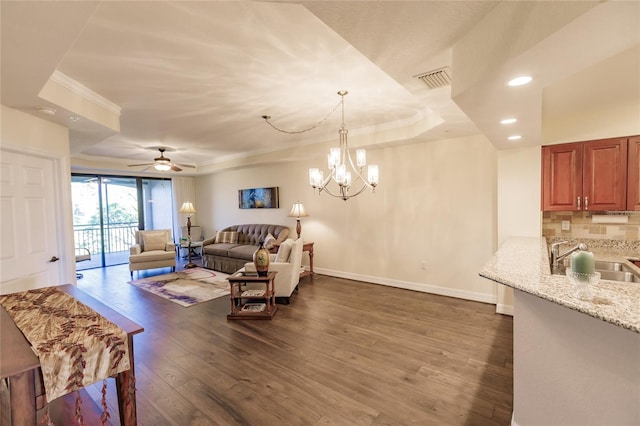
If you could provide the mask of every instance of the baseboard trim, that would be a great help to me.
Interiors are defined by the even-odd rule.
[[[496,313],[512,316],[514,316],[514,309],[512,305],[498,304],[496,304]]]
[[[512,411],[511,426],[519,426],[518,423],[515,422],[514,418],[514,414]]]
[[[497,304],[497,298],[495,295],[482,293],[426,284],[392,279],[351,273],[320,268],[314,268],[314,272],[324,275],[376,284],[422,292],[463,299],[491,304]]]

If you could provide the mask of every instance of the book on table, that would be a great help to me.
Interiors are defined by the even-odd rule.
[[[257,289],[249,289],[251,290],[246,290],[241,293],[241,297],[259,297],[264,296],[265,292],[265,290]]]
[[[241,312],[263,312],[266,308],[266,304],[264,303],[247,303],[241,308]]]

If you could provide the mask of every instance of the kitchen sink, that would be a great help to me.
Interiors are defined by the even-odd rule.
[[[640,275],[638,274],[624,263],[617,262],[595,261],[595,271],[601,273],[601,279],[606,280],[640,283]],[[553,272],[553,274],[564,275],[571,266],[571,258],[566,258]]]

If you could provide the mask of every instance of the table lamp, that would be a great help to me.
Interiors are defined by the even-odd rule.
[[[303,204],[298,201],[293,204],[292,208],[288,216],[297,218],[297,222],[296,229],[298,239],[300,238],[301,232],[301,225],[300,218],[309,216],[304,207]]]

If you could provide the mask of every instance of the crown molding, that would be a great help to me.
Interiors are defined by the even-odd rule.
[[[119,117],[121,114],[121,107],[100,95],[56,69],[52,75],[51,74],[50,80],[66,88],[72,92],[80,96],[89,100]]]

